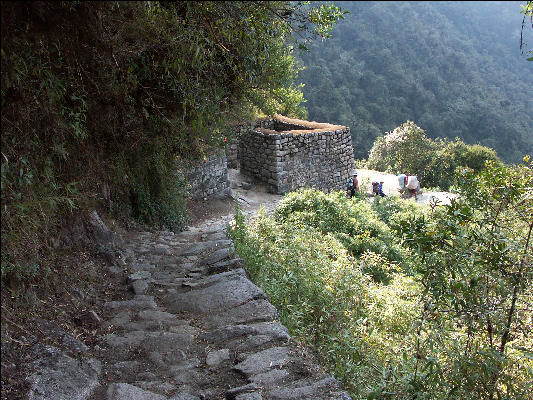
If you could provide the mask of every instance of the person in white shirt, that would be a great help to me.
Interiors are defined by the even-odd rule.
[[[410,194],[415,196],[415,202],[417,199],[417,195],[419,194],[420,190],[420,184],[416,176],[408,176],[407,179],[407,183],[406,187]]]

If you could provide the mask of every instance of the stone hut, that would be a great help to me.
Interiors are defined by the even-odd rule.
[[[280,115],[276,115],[271,119],[265,119],[258,121],[255,129],[240,132],[238,154],[241,172],[267,185],[272,192],[280,194],[303,187],[314,187],[321,190],[343,190],[345,182],[351,174],[354,167],[354,159],[351,135],[348,127],[326,123],[320,123],[288,118]]]

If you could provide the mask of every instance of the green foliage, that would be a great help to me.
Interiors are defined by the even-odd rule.
[[[479,145],[468,145],[457,138],[454,142],[443,139],[434,140],[427,138],[424,131],[411,121],[408,121],[384,136],[377,138],[371,150],[366,164],[368,168],[395,173],[395,174],[404,173],[408,175],[417,175],[424,186],[437,186],[446,191],[456,182],[455,177],[456,170],[466,167],[478,171],[483,169],[486,161],[498,162],[498,158],[492,149]]]
[[[530,162],[526,157],[526,164],[507,168],[490,161],[482,172],[465,171],[461,176],[459,200],[437,210],[428,218],[415,218],[401,223],[404,241],[423,260],[419,265],[420,280],[424,287],[425,302],[428,312],[439,317],[425,321],[423,346],[434,346],[437,342],[448,357],[441,360],[430,360],[439,366],[443,386],[458,398],[526,398],[528,389],[520,386],[528,377],[527,370],[518,371],[519,356],[516,351],[506,349],[510,343],[532,346],[527,331],[523,330],[524,314],[528,298],[522,295],[533,281],[531,266],[531,235],[533,227],[533,204],[531,194],[533,175]],[[420,376],[420,386],[433,385]],[[426,357],[422,357],[421,364],[427,365]],[[441,328],[443,319],[447,322],[445,329]]]
[[[26,244],[28,260],[38,256],[39,249],[72,207],[111,206],[111,210],[128,210],[140,220],[173,230],[180,230],[185,220],[182,180],[175,178],[178,160],[199,158],[210,148],[223,146],[226,127],[236,120],[249,119],[259,111],[269,114],[281,111],[289,115],[304,116],[302,86],[293,84],[299,68],[292,49],[316,36],[325,36],[343,13],[335,6],[317,6],[304,2],[178,2],[2,2],[1,82],[2,126],[2,252],[8,252],[11,264],[21,259],[20,243]],[[108,188],[113,193],[102,195],[102,188]],[[299,42],[291,36],[301,35]]]
[[[347,2],[342,5],[349,12],[336,28],[334,37],[324,43],[317,42],[310,46],[311,52],[300,56],[306,69],[300,73],[298,80],[306,85],[303,89],[310,120],[336,122],[351,128],[356,158],[366,158],[376,138],[409,120],[424,128],[432,139],[445,138],[452,140],[457,137],[467,144],[479,144],[495,149],[499,157],[506,162],[519,162],[525,154],[533,154],[533,122],[530,89],[533,85],[531,66],[520,54],[518,37],[522,18],[519,2],[393,2],[384,7],[382,2]],[[529,15],[522,30],[524,42],[533,43],[533,31]]]
[[[329,195],[309,189],[302,189],[296,192],[288,193],[276,211],[276,219],[281,223],[289,225],[303,225],[307,228],[316,229],[324,235],[329,234],[339,240],[352,256],[359,257],[364,253],[381,255],[393,261],[399,261],[403,258],[401,248],[393,243],[393,234],[389,228],[376,214],[369,203],[360,200],[365,197],[361,194],[357,194],[353,201],[347,201],[343,192],[335,192]],[[375,264],[367,263],[369,267]],[[381,273],[375,272],[379,275],[387,275]]]
[[[341,193],[326,194],[308,189],[286,195],[272,218],[262,214],[248,225],[238,209],[231,233],[238,252],[245,260],[252,278],[267,294],[293,335],[307,345],[313,346],[332,372],[357,399],[529,399],[532,391],[533,365],[531,356],[533,319],[531,311],[533,279],[531,246],[533,224],[532,171],[531,164],[526,157],[525,164],[507,168],[496,162],[488,162],[485,169],[477,172],[471,169],[462,170],[457,185],[460,198],[447,205],[436,205],[424,208],[392,196],[370,203],[363,197],[348,199]]]
[[[364,395],[370,393],[375,381],[386,381],[388,386],[397,378],[382,374],[381,366],[398,364],[410,346],[412,320],[417,314],[418,306],[416,302],[417,284],[410,278],[396,273],[396,264],[385,257],[370,251],[363,252],[360,258],[354,258],[338,238],[338,232],[349,228],[343,227],[338,231],[324,232],[324,228],[335,221],[350,226],[339,214],[329,218],[326,214],[335,210],[335,205],[344,205],[343,213],[350,212],[350,216],[362,224],[381,226],[370,207],[366,210],[374,221],[366,223],[356,206],[367,202],[361,199],[346,199],[342,193],[324,194],[317,191],[303,190],[286,196],[276,217],[271,219],[263,214],[250,226],[246,226],[243,214],[237,209],[235,224],[230,231],[238,252],[246,261],[247,269],[256,283],[263,288],[280,313],[282,321],[298,339],[316,349],[326,364],[353,394]],[[388,284],[384,286],[375,282],[369,277],[375,267],[386,273]],[[315,209],[320,216],[311,221]],[[398,349],[390,353],[391,348]]]

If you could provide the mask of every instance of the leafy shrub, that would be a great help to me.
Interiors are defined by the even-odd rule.
[[[250,227],[245,224],[244,216],[237,210],[235,223],[230,232],[240,256],[246,260],[247,269],[255,283],[265,291],[273,305],[279,310],[281,319],[291,333],[303,343],[315,348],[333,373],[354,394],[364,396],[370,392],[374,382],[382,378],[382,370],[375,365],[395,364],[402,359],[402,351],[391,354],[388,350],[393,342],[400,349],[408,349],[411,338],[411,321],[417,312],[415,291],[417,287],[411,278],[394,275],[386,286],[374,283],[363,271],[365,264],[384,262],[386,258],[367,251],[360,260],[351,256],[342,243],[331,233],[324,233],[321,229],[308,225],[308,215],[301,213],[302,220],[291,218],[282,221],[267,217],[263,212]],[[296,194],[320,204],[324,202],[323,193],[302,191]],[[281,206],[295,207],[294,196],[287,195]],[[351,202],[347,198],[338,197],[338,201]],[[392,267],[388,274],[395,273]]]
[[[506,168],[495,162],[488,162],[482,171],[465,170],[459,175],[458,187],[461,197],[448,205],[423,208],[400,199],[386,198],[371,204],[362,198],[347,199],[342,193],[327,194],[307,189],[286,195],[273,217],[262,215],[247,226],[241,213],[237,211],[236,222],[230,233],[255,282],[264,289],[292,334],[304,343],[313,346],[329,368],[355,398],[384,399],[422,398],[439,400],[445,398],[477,399],[481,398],[524,399],[530,398],[532,373],[530,332],[533,324],[529,306],[532,300],[531,283],[532,203],[530,194],[533,175],[527,158],[525,165]]]
[[[487,147],[479,145],[468,145],[457,138],[454,142],[443,139],[434,140],[427,138],[424,131],[411,121],[408,121],[384,136],[377,138],[369,154],[367,164],[368,168],[399,174],[404,173],[408,175],[417,175],[425,187],[437,186],[442,190],[447,190],[456,183],[455,174],[457,169],[467,167],[476,171],[483,169],[486,161],[500,162],[495,151]]]
[[[317,229],[323,234],[330,234],[337,238],[354,257],[358,257],[365,252],[370,251],[388,258],[393,261],[402,261],[403,255],[401,247],[394,243],[392,230],[375,213],[371,204],[361,200],[365,197],[360,194],[351,200],[347,200],[343,192],[335,192],[328,194],[310,189],[301,189],[287,195],[276,211],[275,216],[280,223],[287,224],[293,224]]]

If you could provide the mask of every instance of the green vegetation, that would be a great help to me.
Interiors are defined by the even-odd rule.
[[[533,44],[533,28],[530,17],[520,13],[520,2],[387,2],[343,2],[341,6],[350,12],[336,28],[334,37],[326,43],[317,42],[310,47],[311,52],[301,57],[305,70],[300,73],[298,81],[305,84],[303,90],[310,119],[342,124],[351,127],[356,158],[366,158],[375,139],[409,119],[424,129],[431,138],[459,138],[467,144],[480,144],[494,149],[502,160],[509,163],[519,162],[525,154],[533,154],[533,103],[531,92],[533,85],[532,65],[520,53],[520,28],[524,17],[526,22],[522,30],[524,43]]]
[[[520,49],[524,55],[524,50],[527,44],[524,40],[524,28],[526,24],[527,17],[529,17],[529,22],[533,29],[533,1],[528,1],[525,5],[521,5],[522,9],[521,13],[525,15],[524,16],[522,22],[522,26],[520,38]],[[533,50],[531,50],[527,53],[531,56],[526,59],[529,61],[533,61]]]
[[[500,162],[493,149],[479,145],[468,145],[457,138],[453,141],[442,139],[433,140],[426,137],[425,132],[410,120],[383,136],[377,138],[370,151],[366,167],[381,171],[387,171],[395,174],[404,173],[410,175],[417,175],[426,187],[439,187],[443,190],[448,190],[456,183],[454,174],[457,169],[469,168],[478,171],[483,169],[486,161]]]
[[[531,194],[533,171],[528,159],[523,165],[507,168],[491,161],[479,173],[468,169],[458,177],[459,199],[447,205],[420,206],[393,196],[369,202],[363,197],[348,199],[340,192],[327,194],[309,189],[287,194],[272,218],[262,214],[248,226],[239,212],[231,232],[239,254],[244,257],[255,282],[264,289],[293,336],[314,348],[327,366],[351,393],[354,399],[528,399],[533,390],[532,338],[528,334],[533,327],[532,257],[533,201]]]
[[[298,41],[290,39],[296,34],[304,38],[302,44],[316,35],[325,37],[343,13],[334,6],[284,2],[2,2],[1,88],[2,154],[2,280],[15,277],[25,262],[34,265],[64,219],[75,208],[101,206],[116,214],[125,212],[147,223],[173,230],[181,229],[186,219],[183,196],[185,183],[178,175],[177,162],[197,158],[212,148],[223,146],[229,123],[262,112],[300,115],[301,90],[293,84],[298,68],[292,52]]]

